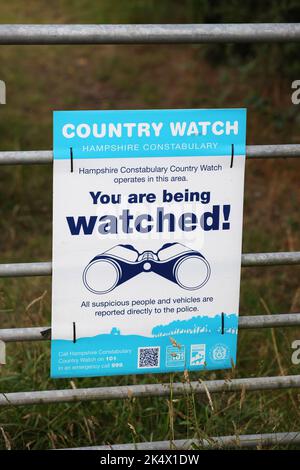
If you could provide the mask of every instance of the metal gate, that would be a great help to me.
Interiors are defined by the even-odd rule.
[[[283,42],[300,41],[300,24],[232,24],[112,25],[0,25],[0,44],[134,44],[191,43],[254,42]],[[98,400],[126,399],[132,397],[169,396],[171,392],[173,396],[180,396],[191,390],[196,394],[241,391],[249,391],[300,388],[300,375],[264,377],[225,380],[213,380],[200,382],[178,383],[168,384],[144,384],[138,385],[106,387],[8,393],[0,393],[0,406],[11,406]],[[205,447],[236,446],[252,448],[261,445],[266,446],[292,444],[300,444],[300,429],[299,432],[212,437],[200,440],[183,440],[151,442],[91,447],[95,449],[117,450],[134,449],[168,449],[172,448],[187,449],[194,445]],[[291,326],[300,325],[300,313],[286,314],[243,316],[239,317],[239,327],[243,329]],[[300,252],[279,252],[275,253],[250,253],[242,255],[242,267],[261,266],[290,265],[300,264]],[[4,354],[5,344],[9,342],[50,340],[51,328],[43,325],[29,328],[0,329],[0,345]],[[293,158],[300,157],[300,144],[288,145],[261,145],[247,146],[246,155],[248,159]],[[53,159],[52,151],[39,151],[13,152],[0,152],[0,165],[51,164]],[[0,264],[0,277],[41,276],[50,276],[52,269],[51,262],[34,263]]]

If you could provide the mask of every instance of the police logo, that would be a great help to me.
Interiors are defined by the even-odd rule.
[[[214,347],[210,349],[210,357],[212,361],[217,362],[226,360],[229,356],[229,349],[227,345],[222,343],[219,343],[214,346]]]

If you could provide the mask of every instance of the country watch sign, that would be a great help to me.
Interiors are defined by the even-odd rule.
[[[185,109],[175,110],[89,111],[58,111],[54,113],[53,270],[52,335],[51,377],[94,376],[230,368],[236,359],[241,252],[246,121],[246,111],[242,109]]]

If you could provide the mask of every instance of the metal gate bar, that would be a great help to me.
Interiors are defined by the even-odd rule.
[[[277,327],[283,327],[300,326],[300,313],[288,313],[284,314],[261,315],[243,316],[239,316],[239,329],[245,329],[270,328]],[[16,328],[0,329],[0,339],[6,343],[13,342],[50,340],[51,330],[50,326],[46,326],[44,327],[32,327]]]
[[[280,158],[300,158],[300,144],[284,144],[276,145],[250,145],[246,146],[246,157],[251,159]],[[53,150],[48,150],[44,151],[40,150],[35,150],[33,151],[0,151],[0,165],[16,165],[20,164],[24,165],[31,164],[49,164],[53,162]]]
[[[74,448],[71,450],[92,450],[109,451],[113,450],[117,451],[132,450],[182,450],[208,448],[253,448],[268,447],[276,445],[279,446],[300,444],[300,432],[283,432],[279,433],[252,434],[248,435],[238,435],[211,437],[200,439],[187,439],[168,441],[145,442],[132,444],[116,444],[100,446],[95,446]],[[188,458],[185,463],[189,463]]]
[[[300,252],[277,252],[273,253],[254,253],[242,254],[242,267],[265,266],[297,265],[300,264]],[[52,274],[52,262],[37,262],[35,263],[30,263],[0,264],[0,277],[12,277],[35,276],[48,276]]]
[[[0,24],[0,44],[14,45],[77,44],[149,44],[178,43],[182,44],[195,43],[254,42],[291,42],[300,40],[300,23],[273,23],[239,24],[117,24],[111,25],[91,24]]]
[[[261,377],[220,380],[198,381],[192,381],[188,383],[177,382],[172,384],[168,383],[156,384],[145,384],[122,386],[96,387],[90,388],[67,389],[8,393],[0,393],[0,406],[14,406],[44,404],[48,404],[64,402],[73,402],[125,399],[136,397],[147,397],[154,396],[158,397],[171,396],[180,396],[190,394],[188,393],[200,394],[241,391],[247,391],[278,390],[296,388],[300,388],[300,375],[291,375],[289,376]]]

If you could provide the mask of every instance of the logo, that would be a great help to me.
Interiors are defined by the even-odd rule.
[[[169,345],[166,349],[166,367],[180,367],[185,366],[185,346],[181,346],[180,350],[178,347],[170,346]]]
[[[195,344],[191,346],[190,365],[193,366],[200,366],[205,365],[206,349],[206,345],[204,344]]]
[[[210,356],[211,360],[215,362],[227,360],[229,356],[229,349],[227,345],[222,343],[217,343],[210,351]]]

